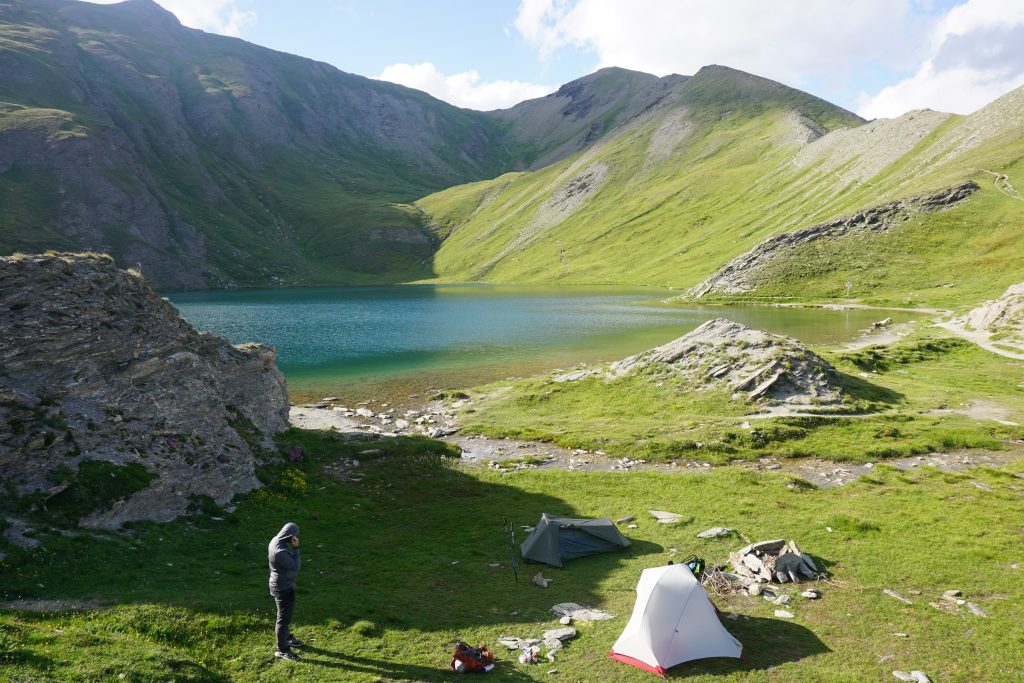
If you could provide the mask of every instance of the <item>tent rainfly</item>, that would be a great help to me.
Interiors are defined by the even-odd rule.
[[[611,658],[664,677],[668,669],[685,661],[711,657],[741,657],[742,646],[721,624],[715,608],[701,585],[687,566],[680,564],[659,567],[644,570],[637,585],[637,598],[631,618],[610,652]]]
[[[610,519],[575,519],[559,517],[543,513],[533,531],[521,545],[521,551],[524,559],[543,563],[556,567],[562,567],[565,561],[597,553],[619,550],[626,547],[630,544]]]

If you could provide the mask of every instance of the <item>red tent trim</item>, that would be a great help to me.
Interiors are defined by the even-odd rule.
[[[613,649],[609,654],[610,658],[628,665],[630,665],[657,675],[665,679],[667,673],[666,669],[660,666],[652,666],[640,660],[621,654],[615,653]]]

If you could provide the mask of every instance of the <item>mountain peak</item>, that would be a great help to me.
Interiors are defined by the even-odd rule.
[[[121,17],[128,17],[150,23],[154,22],[169,23],[180,26],[181,24],[176,15],[163,7],[154,0],[124,0],[120,2],[107,5],[99,5],[73,0],[64,4],[70,6],[77,10],[81,10],[84,5],[88,11],[103,13],[107,16],[112,14]]]
[[[829,129],[841,126],[855,126],[863,124],[865,120],[853,113],[818,97],[775,81],[724,65],[712,64],[703,67],[684,84],[687,99],[696,104],[728,109],[747,106],[760,107],[774,107],[797,111]]]

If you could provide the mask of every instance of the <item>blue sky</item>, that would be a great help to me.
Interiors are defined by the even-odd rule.
[[[620,66],[662,75],[669,73],[693,74],[703,64],[725,64],[806,90],[870,118],[897,115],[920,107],[967,114],[1024,82],[1024,0],[719,0],[713,3],[702,0],[326,0],[156,0],[187,25],[242,38],[272,48],[325,61],[345,71],[402,83],[459,105],[479,109],[505,108],[523,99],[539,96],[603,66]]]

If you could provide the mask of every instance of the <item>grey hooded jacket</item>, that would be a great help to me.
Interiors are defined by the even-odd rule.
[[[269,585],[270,593],[275,596],[280,596],[294,589],[296,577],[299,571],[301,562],[299,548],[292,547],[290,543],[291,537],[299,535],[299,527],[293,523],[287,523],[271,541],[268,547],[268,556],[270,572]]]

